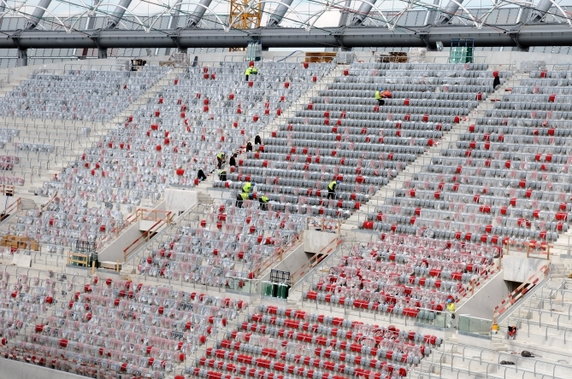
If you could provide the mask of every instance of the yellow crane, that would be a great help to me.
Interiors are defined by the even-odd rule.
[[[230,4],[229,23],[231,28],[242,29],[251,29],[260,27],[263,9],[262,3],[258,0],[231,0]]]

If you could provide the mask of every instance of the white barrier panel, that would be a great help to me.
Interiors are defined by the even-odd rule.
[[[31,256],[20,254],[15,254],[13,257],[12,264],[13,264],[19,267],[23,267],[27,268],[31,267]]]
[[[304,251],[308,253],[318,253],[335,239],[337,235],[333,233],[325,232],[314,230],[306,230],[304,233]]]
[[[194,190],[187,190],[171,188],[167,188],[165,192],[165,203],[166,201],[165,209],[176,212],[184,211],[194,206],[198,203],[197,192]]]

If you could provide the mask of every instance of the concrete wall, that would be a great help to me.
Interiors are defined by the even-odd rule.
[[[100,252],[98,257],[99,261],[103,261],[124,262],[124,255],[123,250],[128,246],[142,234],[139,228],[139,222],[135,222],[124,230],[123,230],[117,239],[115,240]]]
[[[290,272],[292,274],[298,270],[302,266],[308,262],[309,256],[304,251],[303,245],[299,245],[296,249],[287,256],[277,265],[271,268],[278,270]],[[261,279],[264,281],[269,281],[270,277],[269,271],[268,274]]]
[[[504,280],[522,283],[526,281],[534,274],[539,271],[539,269],[547,263],[547,261],[543,259],[533,258],[528,258],[523,255],[510,255],[503,257],[502,264],[504,275]]]
[[[186,210],[194,206],[198,203],[198,198],[196,190],[185,190],[173,188],[167,188],[165,191],[165,202],[164,209],[172,211],[176,213]]]
[[[2,358],[0,358],[0,379],[76,379],[85,378],[85,377],[39,366]]]
[[[333,233],[325,232],[314,230],[306,230],[304,233],[304,251],[310,253],[317,253],[333,241],[337,236],[337,235]]]
[[[11,204],[17,201],[18,197],[14,196],[10,196],[0,195],[0,213],[2,213],[5,209],[9,208]]]
[[[474,317],[492,319],[493,311],[496,306],[509,294],[509,289],[503,278],[503,272],[501,271],[494,276],[473,295],[470,299],[457,309],[457,314],[469,314]]]

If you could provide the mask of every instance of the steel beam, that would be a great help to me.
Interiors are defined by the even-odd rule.
[[[38,23],[39,23],[43,16],[46,10],[50,5],[51,4],[51,0],[40,0],[39,4],[34,8],[24,29],[35,29]]]
[[[95,33],[76,31],[38,31],[34,30],[8,31],[0,35],[0,48],[122,48],[126,47],[139,48],[154,48],[169,47],[192,48],[211,47],[215,48],[244,47],[254,40],[259,41],[264,48],[281,47],[287,48],[306,47],[399,47],[435,47],[436,41],[442,41],[446,47],[453,38],[473,39],[476,47],[487,46],[557,46],[572,45],[572,33],[568,24],[528,24],[513,30],[514,25],[506,25],[484,26],[479,29],[465,25],[432,26],[423,28],[402,30],[373,27],[338,27],[307,30],[299,28],[263,28],[248,30],[231,29],[230,31],[197,29],[151,31],[147,33],[137,30],[100,30]]]

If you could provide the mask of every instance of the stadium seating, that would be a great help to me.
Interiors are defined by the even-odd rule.
[[[0,107],[0,116],[49,120],[57,119],[105,122],[112,119],[153,85],[168,69],[156,66],[147,66],[142,70],[138,72],[97,69],[68,70],[61,74],[52,73],[46,70],[37,72],[29,79],[25,81],[6,95]]]
[[[334,66],[330,64],[259,62],[259,74],[244,81],[244,63],[225,63],[187,68],[38,191],[52,199],[39,210],[20,212],[8,232],[60,248],[77,246],[78,241],[90,241],[99,247],[126,225],[125,216],[139,206],[160,201],[167,186],[190,188],[199,184],[196,171],[215,172],[215,153],[243,151],[245,143],[264,131],[270,135],[226,174],[229,180],[214,182],[225,193],[240,189],[245,181],[256,182],[255,193],[270,196],[269,210],[261,209],[257,199],[245,200],[240,208],[233,200],[214,205],[211,211],[190,216],[151,239],[151,243],[132,255],[134,281],[83,277],[27,270],[0,272],[0,356],[91,377],[169,377],[240,378],[393,378],[410,376],[443,341],[434,335],[353,321],[363,314],[375,317],[383,313],[399,322],[435,327],[449,300],[459,304],[495,272],[500,243],[513,239],[521,241],[553,241],[568,228],[571,212],[570,93],[565,76],[533,73],[462,132],[454,149],[444,149],[360,225],[380,241],[343,244],[343,254],[331,254],[315,273],[319,280],[301,285],[304,306],[346,314],[345,318],[264,304],[246,318],[242,316],[246,303],[235,296],[223,298],[175,289],[203,286],[216,292],[240,293],[267,274],[266,269],[297,243],[313,215],[328,216],[326,223],[351,215],[423,153],[436,144],[489,95],[492,79],[486,65],[355,63],[273,132],[267,127]],[[89,130],[77,129],[65,137],[60,130],[43,137],[32,128],[0,127],[0,145],[9,147],[0,154],[0,184],[17,181],[20,168],[60,152],[67,142]],[[114,73],[98,93],[109,97],[102,104],[109,107],[101,117],[86,112],[87,100],[76,111],[86,116],[79,119],[60,102],[60,113],[44,110],[51,102],[26,109],[20,116],[53,119],[70,117],[87,122],[108,120],[122,111],[131,98],[108,91],[121,76]],[[571,308],[557,313],[549,301],[549,307],[526,306],[510,320],[532,327],[546,326],[546,342],[564,344],[570,328],[559,325]],[[499,362],[489,361],[487,351],[458,344],[454,347],[481,357],[440,353],[429,369],[464,361],[452,375],[472,377],[475,366],[511,375]],[[82,83],[99,74],[75,71],[66,76],[39,74],[9,96],[44,85],[46,96],[69,88],[70,96],[77,96],[76,88],[65,82],[69,76]],[[372,96],[377,89],[390,89],[394,95],[380,106]],[[335,199],[326,199],[328,181],[339,180]],[[11,115],[27,107],[26,99],[4,108]],[[135,80],[126,89],[138,94],[148,89]],[[537,366],[520,368],[522,376],[536,373]],[[136,283],[146,278],[169,286]],[[54,88],[45,85],[46,78],[55,81]],[[259,287],[250,292],[258,301]]]
[[[499,254],[498,249],[484,245],[420,237],[412,235],[384,234],[379,241],[360,245],[356,244],[352,245],[350,254],[342,256],[338,263],[331,266],[328,274],[320,278],[304,296],[312,302],[327,303],[336,306],[348,306],[374,312],[386,312],[397,315],[416,318],[422,320],[433,320],[436,314],[444,310],[448,299],[457,302],[476,287],[497,269],[493,266],[493,258]]]
[[[42,187],[39,194],[52,197],[57,194],[58,201],[52,201],[43,212],[30,211],[18,218],[18,223],[11,228],[12,232],[28,236],[47,244],[73,246],[76,241],[97,241],[100,245],[122,228],[125,224],[124,220],[143,200],[155,203],[161,199],[167,186],[193,186],[197,184],[196,173],[199,168],[208,173],[215,169],[215,153],[222,151],[229,153],[240,148],[311,86],[314,82],[312,78],[320,78],[332,68],[332,64],[316,64],[304,69],[300,64],[284,63],[269,63],[261,65],[260,74],[246,83],[243,75],[244,65],[228,63],[213,67],[190,67],[146,104],[141,107],[122,124],[113,129],[94,146],[87,150],[70,165]],[[61,77],[62,83],[76,76]],[[258,113],[261,119],[256,122],[252,121]],[[228,86],[229,90],[221,93],[221,88]],[[85,76],[96,75],[88,71]],[[11,184],[7,178],[3,184]],[[101,92],[107,87],[102,85]]]
[[[241,289],[246,279],[255,279],[264,268],[281,257],[283,253],[297,241],[306,224],[303,216],[272,211],[260,211],[258,205],[250,201],[245,201],[241,209],[231,204],[222,205],[211,214],[201,215],[202,219],[189,225],[182,224],[172,231],[172,235],[157,247],[144,252],[138,267],[138,272],[149,276],[230,289]]]
[[[238,169],[227,176],[228,181],[215,183],[216,186],[238,189],[243,181],[255,181],[260,189],[291,212],[326,215],[336,217],[347,217],[421,154],[440,140],[444,133],[448,131],[482,101],[492,88],[486,66],[410,64],[406,65],[355,63],[331,85],[308,103],[305,110],[300,110],[266,140],[258,150],[248,154],[247,158],[240,162]],[[385,105],[379,106],[373,96],[374,92],[380,89],[391,89],[394,97],[385,99]],[[333,180],[341,181],[336,190],[336,199],[326,199],[328,183]],[[410,88],[406,83],[417,83],[418,88]]]
[[[572,174],[569,169],[571,162],[572,133],[565,123],[572,115],[563,109],[569,108],[569,98],[559,95],[552,98],[552,94],[567,90],[567,83],[554,83],[549,79],[525,79],[491,109],[461,134],[455,148],[444,151],[424,167],[378,210],[376,215],[371,215],[366,227],[387,231],[395,229],[437,237],[498,244],[514,241],[528,243],[555,242],[559,234],[568,230],[572,206]]]
[[[122,375],[152,377],[162,377],[172,372],[192,354],[235,318],[246,305],[245,301],[226,298],[222,299],[198,293],[192,293],[123,280],[59,276],[40,279],[40,273],[35,276],[17,275],[11,280],[5,271],[0,280],[1,291],[0,320],[0,353],[4,357],[91,377],[117,377]]]
[[[256,312],[236,330],[228,334],[216,347],[208,348],[205,355],[198,360],[195,367],[187,368],[186,373],[196,377],[221,378],[227,375],[236,375],[271,378],[284,378],[293,376],[311,378],[344,378],[349,377],[394,378],[407,376],[409,367],[419,364],[422,359],[430,354],[433,347],[441,345],[442,340],[438,337],[417,332],[400,330],[392,326],[383,327],[331,316],[314,314],[301,310],[289,309],[268,305],[261,305]]]

